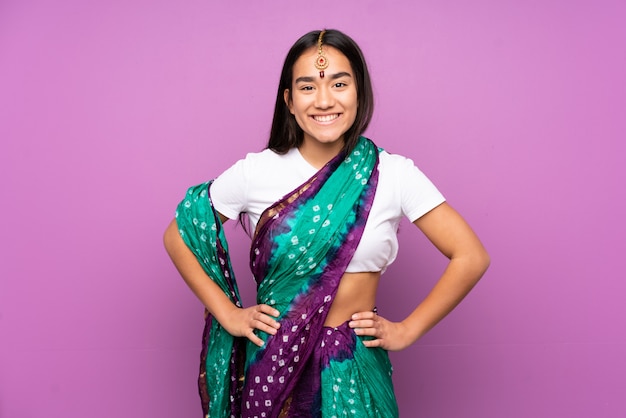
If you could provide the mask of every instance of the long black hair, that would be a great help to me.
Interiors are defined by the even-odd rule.
[[[303,139],[303,132],[285,102],[284,95],[285,90],[289,89],[290,100],[292,95],[293,70],[294,64],[305,51],[317,45],[318,40],[321,30],[309,32],[296,41],[289,51],[285,59],[280,78],[271,130],[267,148],[281,154],[286,153],[289,149],[301,146]],[[346,56],[349,61],[356,80],[358,108],[355,120],[353,124],[344,135],[345,142],[344,149],[349,151],[353,148],[359,137],[366,129],[372,118],[374,103],[373,93],[369,73],[362,51],[353,39],[338,30],[327,29],[323,37],[323,45],[334,47]]]

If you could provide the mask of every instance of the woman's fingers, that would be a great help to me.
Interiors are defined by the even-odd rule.
[[[257,310],[257,319],[275,328],[279,328],[280,324],[274,318],[278,317],[281,314],[277,310],[268,305],[261,304],[256,306]]]
[[[260,347],[261,347],[264,345],[264,341],[255,334],[253,330],[250,330],[248,334],[246,336],[251,342]]]
[[[375,333],[380,324],[380,318],[375,312],[371,311],[367,311],[363,312],[359,312],[352,315],[351,320],[348,325],[356,331],[358,335],[366,335],[375,336]]]
[[[250,328],[254,330],[255,329],[265,332],[272,335],[276,334],[277,330],[280,326],[280,324],[269,317],[265,316],[258,319],[252,320],[250,324]]]
[[[264,304],[260,304],[253,307],[257,312],[263,313],[274,317],[278,317],[279,315],[279,311],[272,307],[268,305]]]
[[[371,333],[377,331],[378,327],[377,323],[373,320],[360,320],[358,321],[351,321],[348,325],[356,331],[356,329],[364,333],[359,335],[375,335]]]
[[[267,305],[258,305],[255,307],[255,311],[253,315],[253,320],[252,327],[263,331],[268,333],[275,334],[277,329],[280,328],[280,323],[276,320],[274,318],[279,316],[279,312],[275,309]]]
[[[261,331],[271,335],[275,335],[279,327],[280,329],[280,323],[273,318],[280,316],[280,313],[269,305],[261,304],[246,309],[248,312],[247,331],[244,336],[246,336],[250,341],[259,346],[263,346],[264,342],[256,333],[255,331]]]

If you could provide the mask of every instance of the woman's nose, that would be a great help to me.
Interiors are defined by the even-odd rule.
[[[331,108],[334,104],[334,98],[330,89],[325,87],[320,87],[317,91],[315,106],[321,109]]]

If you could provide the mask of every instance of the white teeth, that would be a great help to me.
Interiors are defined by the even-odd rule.
[[[338,118],[339,115],[338,114],[334,114],[332,115],[314,116],[313,117],[316,121],[321,122],[329,122],[337,118]]]

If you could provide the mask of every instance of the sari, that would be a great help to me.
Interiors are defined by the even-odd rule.
[[[334,328],[323,325],[343,275],[360,241],[373,201],[378,180],[378,148],[368,139],[362,137],[349,155],[342,153],[330,161],[313,176],[263,212],[255,230],[250,251],[250,267],[257,283],[257,303],[270,305],[281,313],[277,319],[281,325],[274,336],[257,330],[264,343],[261,348],[241,337],[232,337],[207,311],[202,345],[199,385],[204,415],[209,417],[328,417],[349,415],[361,417],[397,417],[398,413],[391,377],[392,370],[386,351],[379,348],[368,348],[346,323]],[[218,214],[210,200],[210,182],[190,188],[177,209],[176,218],[181,236],[209,276],[237,306],[242,306],[228,253],[228,246]]]

